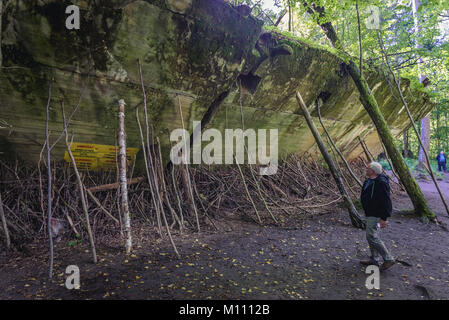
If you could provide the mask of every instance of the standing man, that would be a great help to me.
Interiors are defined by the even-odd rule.
[[[386,175],[382,174],[382,165],[377,162],[372,162],[366,169],[366,174],[367,178],[362,187],[361,198],[362,205],[366,215],[366,238],[370,247],[371,255],[370,260],[359,262],[364,265],[379,265],[377,258],[380,253],[384,261],[380,268],[381,271],[389,268],[395,264],[395,260],[391,255],[383,242],[380,238],[380,228],[385,228],[387,225],[387,218],[391,216],[392,208],[392,204],[390,196],[390,192],[389,179]]]
[[[442,149],[438,155],[437,155],[436,159],[438,163],[438,171],[441,172],[441,168],[443,168],[444,172],[446,172],[446,158],[443,150]]]

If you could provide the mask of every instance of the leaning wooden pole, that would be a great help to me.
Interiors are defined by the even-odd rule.
[[[79,188],[81,201],[84,214],[85,214],[86,224],[86,230],[87,228],[90,243],[93,257],[93,262],[97,264],[97,257],[94,239],[92,230],[90,224],[86,195],[84,191],[85,189],[84,185],[81,179],[81,176],[77,168],[76,162],[71,149],[73,139],[72,135],[72,140],[69,144],[68,135],[68,123],[66,122],[64,106],[64,101],[61,104],[63,123],[65,130],[64,129],[65,138],[65,142],[67,149],[68,154],[72,164],[75,174]]]
[[[361,139],[359,135],[357,138],[358,138],[359,142],[362,147],[362,149],[363,149],[368,162],[368,163],[373,161],[373,158],[366,145],[362,139]]]
[[[125,102],[122,98],[120,101],[119,99],[118,118],[118,133],[119,155],[119,180],[121,196],[121,210],[123,214],[125,231],[126,241],[125,246],[127,255],[131,252],[132,248],[132,240],[130,219],[130,215],[128,203],[127,176],[126,172],[127,170],[126,147],[125,119]]]
[[[79,188],[83,211],[86,221],[86,226],[88,233],[90,243],[93,257],[93,262],[97,264],[97,257],[94,239],[93,234],[90,223],[86,195],[84,191],[85,188],[82,182],[80,174],[77,168],[75,159],[71,151],[72,142],[68,143],[68,136],[66,132],[66,144],[69,156],[71,160],[77,180],[77,183]]]
[[[6,219],[3,208],[3,204],[1,196],[1,193],[0,195],[0,215],[2,222],[3,228],[5,235],[6,244],[6,248],[9,250],[11,246],[10,238],[8,229]]]
[[[391,169],[393,176],[396,178],[397,182],[393,179],[392,181],[394,181],[401,189],[401,190],[405,191],[405,189],[401,183],[401,181],[395,171],[385,147],[382,142],[383,151],[384,149],[385,158],[387,161]]]
[[[47,175],[48,179],[47,188],[47,225],[49,241],[50,253],[50,257],[49,276],[50,280],[52,279],[54,263],[54,245],[53,241],[51,221],[52,221],[52,180],[51,157],[51,148],[49,140],[49,119],[51,96],[51,88],[52,86],[50,82],[49,88],[48,101],[46,107],[46,117],[45,136],[45,140],[47,159]]]
[[[446,210],[446,212],[449,216],[449,208],[447,203],[441,190],[431,167],[429,156],[427,150],[424,146],[424,142],[423,142],[419,133],[417,129],[413,118],[410,112],[407,101],[406,101],[401,89],[400,81],[400,77],[397,77],[395,73],[392,69],[387,57],[386,53],[380,33],[378,35],[380,47],[386,64],[390,73],[392,76],[398,92],[402,103],[407,112],[407,114],[411,123],[418,140],[419,145],[422,152],[426,161],[427,167],[425,165],[424,167],[428,172],[431,177],[436,188],[438,192],[442,202]]]
[[[155,158],[155,163],[159,162],[160,174],[161,190],[162,196],[160,196],[160,198],[165,197],[166,203],[173,217],[173,219],[177,220],[180,226],[180,222],[174,210],[171,205],[168,197],[168,193],[166,189],[164,174],[163,169],[162,152],[161,154],[160,140],[158,136],[156,139],[157,140],[159,161],[158,162]],[[181,257],[176,247],[175,243],[171,234],[170,227],[168,224],[165,213],[166,212],[162,211],[162,217],[164,221],[170,241],[177,256],[179,260]],[[162,198],[161,201],[162,203]]]
[[[191,205],[193,209],[195,214],[198,232],[201,232],[200,228],[199,217],[195,203],[193,193],[189,170],[188,165],[189,160],[187,157],[188,154],[187,149],[187,141],[184,133],[183,139],[186,144],[186,148],[185,149],[183,154],[182,152],[183,162],[181,162],[181,169],[183,172],[186,182],[186,193],[188,193],[187,198],[189,201],[189,205]],[[183,132],[185,132],[185,128],[184,124],[181,102],[178,95],[177,97],[180,116]]]
[[[3,61],[2,54],[1,46],[2,42],[2,24],[3,6],[3,1],[0,1],[0,67],[2,67],[2,59]]]
[[[360,187],[362,187],[362,183],[361,182],[352,170],[349,165],[343,154],[335,144],[324,124],[321,117],[319,101],[316,102],[316,107],[318,114],[319,120],[323,129],[324,129],[325,133],[327,136],[332,146],[340,157],[344,163],[347,169],[351,176],[357,183]]]
[[[321,137],[315,125],[299,92],[297,92],[296,97],[299,106],[311,131],[320,150],[325,160],[341,194],[344,200],[344,203],[348,210],[351,221],[353,225],[358,228],[364,229],[366,225],[358,213],[345,187],[340,174],[338,171],[334,162],[327,150]]]

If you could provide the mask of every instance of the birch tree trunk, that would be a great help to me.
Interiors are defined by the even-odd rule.
[[[75,159],[71,150],[71,146],[73,141],[73,135],[72,140],[69,145],[68,134],[68,125],[65,117],[64,102],[61,103],[61,108],[63,120],[65,139],[68,154],[70,159],[77,179],[77,183],[79,188],[81,201],[84,214],[85,214],[86,224],[93,257],[93,261],[95,264],[98,262],[97,257],[94,239],[90,223],[88,208],[87,197],[84,191],[85,189],[82,181],[81,176],[78,170]]]
[[[449,138],[447,134],[447,112],[445,112],[444,115],[444,146],[446,151],[448,150],[449,144]]]
[[[46,107],[46,114],[45,137],[46,141],[45,143],[46,147],[47,163],[47,175],[48,179],[47,186],[47,226],[49,241],[50,255],[49,278],[52,279],[53,270],[54,262],[54,247],[52,231],[51,223],[52,219],[52,182],[51,159],[51,148],[49,140],[49,117],[51,97],[51,90],[52,86],[51,81],[49,85],[48,101]]]
[[[344,202],[349,214],[352,225],[358,228],[365,229],[365,224],[364,222],[358,213],[350,197],[342,180],[341,174],[339,172],[333,160],[328,152],[320,135],[313,121],[301,96],[299,92],[296,92],[296,98],[298,103],[307,123],[324,158],[343,198]]]
[[[132,240],[130,219],[130,215],[128,203],[127,178],[127,174],[126,143],[125,122],[124,124],[125,116],[125,102],[122,98],[120,101],[119,99],[118,118],[118,133],[119,155],[119,180],[121,196],[121,209],[123,216],[126,240],[125,246],[127,255],[131,252],[132,248]]]
[[[340,157],[345,165],[348,171],[352,177],[357,183],[361,188],[363,185],[356,175],[354,173],[350,167],[347,161],[342,153],[339,149],[335,144],[324,124],[321,117],[320,108],[320,101],[316,101],[316,109],[318,114],[319,120],[324,131],[328,138],[331,145]]]
[[[2,22],[3,6],[3,0],[0,0],[0,67],[2,67],[2,52],[1,48],[2,42]]]
[[[79,186],[80,195],[82,206],[86,221],[86,230],[87,228],[90,243],[93,257],[93,261],[95,264],[98,262],[97,257],[94,239],[90,223],[88,208],[84,185],[83,185],[79,171],[78,171],[75,159],[71,151],[72,141],[69,145],[67,130],[66,132],[66,144],[69,156],[71,160],[77,180],[78,188]]]
[[[288,10],[289,14],[288,29],[289,32],[293,31],[292,30],[292,12],[290,4],[288,5],[289,9]]]
[[[437,121],[436,123],[437,141],[438,149],[440,152],[441,148],[441,135],[440,118],[440,112],[437,105],[436,110]]]
[[[5,235],[6,243],[6,247],[9,251],[11,245],[9,233],[7,225],[6,218],[4,214],[2,199],[0,193],[0,215],[2,222],[3,228]],[[1,3],[1,0],[0,1]]]
[[[409,158],[409,140],[408,129],[406,129],[403,133],[403,138],[404,158]]]
[[[425,152],[424,154],[423,147],[429,155],[430,141],[430,113],[428,115],[421,119],[421,137],[422,145],[419,145],[418,157],[418,161],[417,168],[424,169],[424,165],[426,165]],[[412,0],[412,10],[414,19],[414,23],[415,39],[417,39],[419,32],[418,10],[420,5],[420,0]],[[418,71],[420,71],[422,61],[420,57],[417,62]],[[424,77],[421,73],[419,76],[419,82],[422,83]],[[420,45],[417,41],[415,47],[420,50]],[[430,170],[432,168],[427,168]]]
[[[421,140],[425,149],[428,155],[429,154],[430,140],[430,114],[425,117],[421,119]],[[417,167],[420,168],[424,169],[424,165],[426,164],[425,154],[422,146],[420,145],[418,156],[418,163]]]

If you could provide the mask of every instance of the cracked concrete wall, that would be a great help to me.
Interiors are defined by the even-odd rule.
[[[361,153],[356,141],[357,135],[366,138],[368,147],[374,152],[380,151],[377,135],[369,118],[358,100],[358,93],[349,76],[342,70],[339,58],[328,50],[275,33],[265,34],[261,22],[250,16],[245,16],[221,0],[119,0],[73,1],[81,10],[81,30],[69,30],[65,29],[65,9],[72,1],[41,1],[19,0],[9,2],[3,9],[2,39],[3,67],[0,72],[0,157],[20,157],[31,160],[37,160],[44,140],[45,110],[49,80],[53,80],[50,126],[53,136],[57,136],[63,126],[59,102],[64,101],[67,113],[77,105],[84,83],[89,79],[79,112],[73,118],[71,129],[75,136],[74,141],[115,145],[117,100],[125,99],[127,106],[126,123],[129,147],[140,147],[136,115],[136,107],[141,111],[140,115],[142,122],[142,96],[138,71],[137,59],[141,59],[148,100],[150,123],[155,134],[161,138],[165,156],[169,149],[168,135],[171,130],[182,127],[178,108],[181,104],[184,122],[191,132],[193,120],[200,121],[212,102],[225,91],[230,92],[210,125],[219,129],[240,127],[240,100],[244,114],[246,128],[277,128],[279,132],[279,149],[282,156],[295,152],[316,152],[313,138],[298,111],[294,95],[298,89],[311,109],[316,98],[324,100],[322,115],[338,146],[351,158]],[[377,71],[371,70],[368,81],[394,134],[399,134],[408,124],[400,103],[393,98],[386,82]],[[403,89],[409,100],[413,115],[418,119],[432,108],[425,94],[418,92],[411,93],[407,81],[403,80]],[[64,156],[64,144],[59,144],[53,153],[56,160]],[[237,83],[243,83],[242,98]]]

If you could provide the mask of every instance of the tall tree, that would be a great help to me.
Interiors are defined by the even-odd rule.
[[[2,53],[1,49],[2,39],[2,22],[3,6],[3,0],[0,0],[0,67],[2,67]]]
[[[3,61],[2,48],[2,25],[3,7],[3,0],[0,0],[0,69],[2,66]]]
[[[118,117],[118,133],[119,155],[119,179],[121,198],[121,211],[123,215],[124,219],[126,240],[125,246],[127,254],[130,254],[132,249],[132,237],[130,219],[130,215],[128,201],[127,178],[126,173],[127,169],[126,146],[125,118],[125,103],[123,99],[119,100]]]

